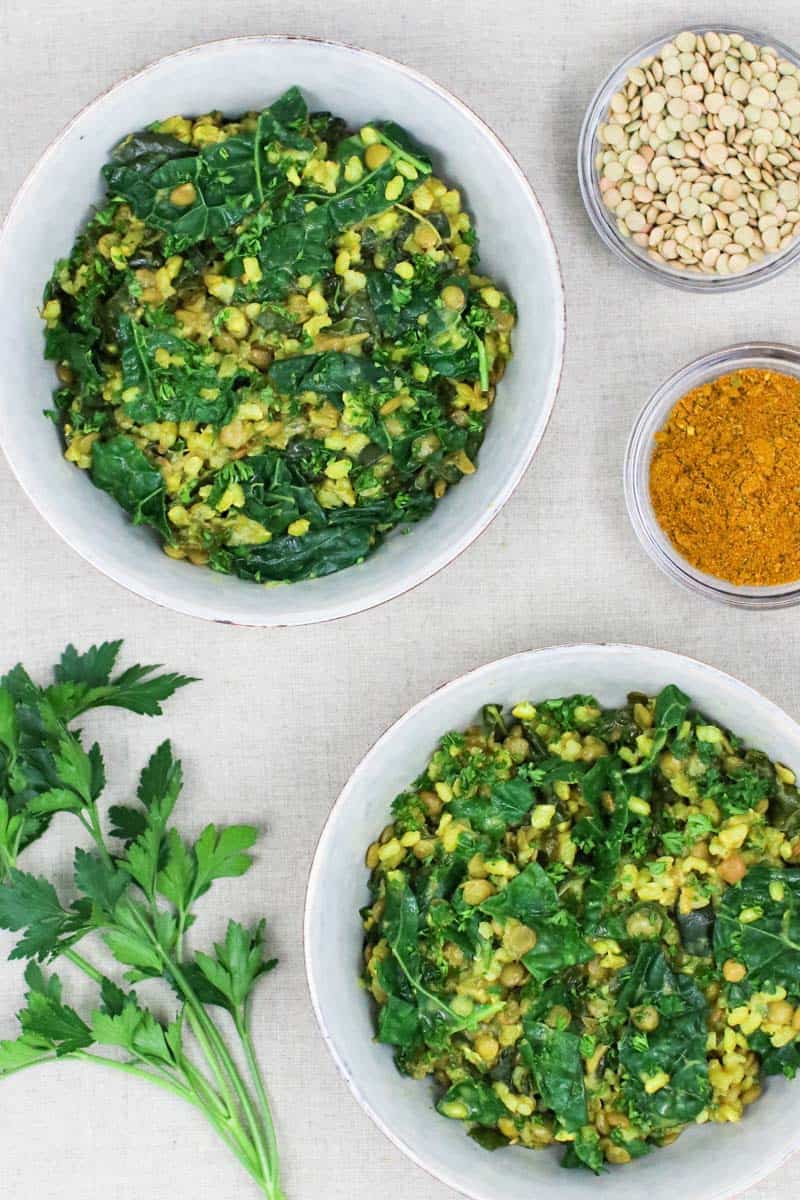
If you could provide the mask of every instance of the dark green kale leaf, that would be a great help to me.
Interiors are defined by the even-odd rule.
[[[162,475],[149,461],[131,438],[121,434],[106,441],[95,441],[92,450],[91,478],[97,487],[107,492],[131,515],[134,524],[148,524],[154,526],[167,541],[171,541],[171,531],[166,516],[166,490]]]
[[[579,1036],[567,1030],[553,1028],[542,1022],[528,1020],[524,1023],[525,1037],[521,1045],[522,1057],[531,1072],[544,1106],[552,1110],[562,1128],[569,1132],[575,1132],[588,1124],[588,1116]]]
[[[246,299],[277,299],[289,292],[299,275],[308,275],[316,282],[332,268],[333,264],[329,231],[326,220],[312,219],[281,222],[266,230],[259,239],[257,256],[262,270],[262,280],[248,287],[243,294]],[[238,259],[233,259],[230,267],[235,274],[241,274]]]
[[[469,1137],[480,1145],[482,1149],[492,1152],[504,1148],[510,1144],[509,1139],[505,1136],[496,1128],[480,1126],[475,1126],[469,1132]]]
[[[789,1079],[794,1079],[800,1067],[800,1044],[794,1040],[781,1047],[773,1046],[770,1036],[759,1029],[748,1036],[748,1043],[750,1048],[759,1055],[761,1062],[761,1067],[765,1075],[782,1075]]]
[[[654,727],[668,731],[679,729],[685,719],[691,704],[690,698],[675,685],[667,685],[659,694],[657,698],[654,713]]]
[[[479,909],[500,921],[512,917],[533,929],[537,936],[536,944],[521,960],[534,979],[542,983],[564,968],[586,961],[593,957],[594,952],[582,936],[574,918],[561,904],[553,884],[541,866],[535,862],[530,864],[501,891],[481,904]]]
[[[93,358],[93,351],[97,335],[69,328],[66,324],[61,323],[52,328],[48,328],[45,334],[45,358],[60,363],[65,363],[72,371],[79,382],[81,394],[90,396],[99,394],[102,378]]]
[[[523,778],[519,776],[511,780],[493,783],[489,796],[476,795],[471,797],[454,798],[449,808],[455,818],[469,820],[473,829],[499,839],[510,826],[519,825],[534,805],[534,797],[530,784]]]
[[[244,547],[212,557],[213,566],[257,582],[294,582],[323,576],[360,562],[368,553],[372,544],[371,530],[357,525],[345,526],[330,525],[322,529],[310,530],[302,536],[283,536],[257,547]]]
[[[345,392],[376,384],[387,377],[387,370],[368,358],[351,354],[331,351],[315,354],[299,355],[274,362],[269,369],[268,376],[275,387],[281,394],[292,396],[304,391],[313,391],[320,395],[336,397]]]
[[[269,449],[247,459],[248,476],[241,481],[245,496],[244,513],[262,524],[274,535],[285,533],[291,523],[301,518],[309,520],[312,529],[322,529],[329,519],[319,504],[313,491],[298,470],[279,452]]]
[[[800,830],[800,792],[795,784],[789,784],[777,778],[771,763],[767,758],[766,765],[772,779],[772,793],[767,817],[769,824],[781,830],[789,837],[796,837]],[[746,756],[746,761],[750,759],[751,751]]]
[[[167,162],[182,157],[193,157],[197,152],[195,148],[182,142],[173,136],[152,130],[142,130],[129,135],[115,147],[112,155],[114,162],[146,176]]]
[[[756,990],[767,985],[785,987],[792,996],[800,998],[800,870],[775,868],[762,863],[752,867],[738,884],[726,889],[718,910],[714,934],[714,952],[718,967],[731,958],[743,963],[747,969],[746,984],[749,990]]]
[[[500,704],[487,704],[482,707],[482,719],[484,728],[488,736],[492,737],[496,740],[504,740],[508,733],[506,719],[504,715],[504,706]]]
[[[585,928],[592,929],[599,923],[621,855],[623,842],[628,827],[630,794],[618,760],[606,757],[599,759],[581,779],[582,794],[590,810],[590,815],[577,823],[573,835],[576,842],[592,853],[594,861],[592,874],[587,885],[584,909]],[[605,791],[611,791],[613,807],[610,813],[605,808],[602,797]]]
[[[259,116],[255,131],[229,137],[222,142],[206,145],[198,152],[182,145],[180,151],[167,139],[131,160],[132,143],[128,138],[114,151],[114,161],[102,169],[112,194],[123,198],[129,202],[135,214],[149,225],[168,234],[182,246],[188,246],[208,238],[219,237],[262,203],[277,174],[277,168],[269,162],[266,152],[268,145],[277,139],[294,146],[309,145],[295,130],[306,121],[305,103],[295,87]],[[175,188],[190,183],[195,188],[195,197],[189,205],[175,205],[170,198]],[[135,135],[140,141],[146,135]]]
[[[419,1031],[419,1011],[417,1005],[397,996],[389,995],[387,1001],[380,1009],[378,1021],[378,1042],[401,1047],[410,1047],[417,1043]]]
[[[121,315],[117,329],[124,388],[137,388],[139,395],[124,404],[126,414],[139,425],[153,422],[190,420],[220,426],[229,422],[237,403],[235,388],[238,383],[249,379],[248,373],[240,371],[222,380],[202,348],[167,329],[159,327],[152,328],[133,320],[127,315]],[[155,356],[158,349],[166,350],[172,361],[168,366],[160,367]]]
[[[451,1087],[436,1105],[437,1109],[442,1115],[476,1123],[481,1126],[489,1127],[496,1126],[498,1120],[508,1115],[508,1110],[490,1085],[479,1080],[466,1080]]]
[[[587,1168],[598,1176],[605,1168],[605,1158],[597,1130],[589,1125],[577,1131],[573,1142],[567,1144],[561,1165],[566,1168]]]
[[[646,943],[641,946],[628,983],[620,997],[619,1006],[653,1005],[659,1014],[658,1027],[645,1035],[631,1022],[625,1028],[619,1041],[619,1054],[623,1075],[623,1091],[630,1114],[643,1131],[655,1131],[689,1123],[704,1109],[711,1095],[706,1054],[708,1006],[703,994],[689,976],[675,973],[670,969],[658,944]],[[645,1081],[663,1072],[670,1080],[651,1095],[645,1089]]]
[[[422,962],[420,952],[420,914],[418,902],[403,872],[396,870],[386,874],[386,903],[382,924],[383,932],[403,981],[403,987],[409,988],[417,1009],[419,1034],[426,1044],[434,1048],[442,1048],[453,1034],[462,1030],[475,1028],[503,1007],[503,1002],[476,1005],[468,1016],[463,1017],[454,1012],[447,1002],[431,991],[422,978]],[[403,1028],[407,1031],[411,1025],[411,1015],[402,1009]],[[393,1017],[394,1032],[401,1011],[395,1006]]]

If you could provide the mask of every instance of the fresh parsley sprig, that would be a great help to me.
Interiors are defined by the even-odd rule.
[[[207,826],[194,842],[186,841],[170,820],[182,786],[182,770],[167,741],[160,745],[141,774],[135,802],[110,808],[107,835],[98,804],[105,784],[102,754],[96,743],[86,750],[67,722],[93,706],[116,705],[149,714],[161,713],[161,702],[190,679],[177,675],[153,675],[154,668],[137,666],[111,678],[121,643],[108,643],[79,656],[70,646],[62,657],[53,686],[41,688],[18,666],[0,683],[0,851],[4,882],[0,882],[0,927],[21,934],[10,957],[28,960],[26,1004],[17,1016],[22,1030],[16,1040],[0,1041],[0,1079],[45,1062],[69,1057],[141,1077],[185,1100],[201,1112],[270,1200],[283,1200],[275,1130],[251,1032],[250,1003],[257,980],[276,965],[265,957],[263,920],[249,928],[233,920],[212,953],[187,951],[186,936],[196,920],[196,904],[218,879],[241,876],[251,867],[256,830],[249,826]],[[60,811],[76,818],[90,837],[90,848],[76,847],[73,868],[74,898],[64,901],[51,881],[19,869],[18,856]],[[97,987],[96,1004],[86,1012],[70,1004],[61,976],[42,968],[60,959],[86,975]],[[133,988],[139,981],[160,979],[175,999],[172,1019],[164,1019],[144,1003]],[[123,970],[115,980],[94,963],[82,944],[92,938],[102,941]],[[224,1030],[231,1025],[240,1049],[233,1051]],[[236,1064],[241,1055],[246,1073]]]

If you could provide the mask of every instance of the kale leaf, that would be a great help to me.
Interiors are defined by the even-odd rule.
[[[476,1123],[481,1126],[495,1126],[498,1120],[507,1115],[509,1111],[489,1084],[476,1080],[466,1080],[451,1087],[437,1104],[437,1109],[442,1115],[451,1116],[457,1112],[460,1119]]]
[[[117,330],[124,388],[137,390],[138,395],[124,404],[125,414],[139,425],[154,422],[188,420],[220,426],[226,424],[232,417],[237,401],[234,389],[238,380],[248,378],[247,372],[238,372],[223,380],[205,352],[194,343],[165,328],[150,328],[123,314],[119,320]],[[158,365],[158,350],[169,356],[167,366]]]
[[[305,391],[313,391],[324,396],[339,396],[346,391],[354,391],[366,385],[374,384],[386,376],[386,371],[370,359],[352,354],[328,351],[317,354],[300,355],[280,360],[272,364],[268,372],[269,378],[279,392],[290,396]]]
[[[500,921],[513,917],[534,930],[536,934],[536,944],[521,960],[534,979],[542,983],[564,968],[586,961],[593,957],[594,952],[584,940],[574,918],[561,904],[553,884],[541,866],[534,862],[512,879],[504,889],[481,904],[481,911]]]
[[[726,889],[718,910],[714,934],[714,951],[718,967],[731,958],[743,963],[747,969],[746,984],[749,989],[756,990],[768,985],[785,987],[794,997],[800,996],[800,869],[775,868],[763,863],[753,866],[739,883]]]
[[[95,442],[92,448],[91,478],[94,484],[111,495],[131,516],[134,524],[149,524],[156,528],[168,542],[172,537],[166,514],[166,491],[163,477],[130,437],[119,434],[109,440]]]
[[[619,1041],[619,1057],[623,1075],[623,1091],[630,1113],[642,1129],[654,1131],[688,1123],[703,1110],[711,1097],[706,1052],[708,1006],[702,993],[690,977],[672,972],[659,947],[651,942],[640,946],[630,981],[620,997],[619,1006],[653,1005],[659,1014],[657,1029],[643,1036],[631,1021],[625,1028]],[[651,1094],[646,1088],[647,1081],[663,1075],[668,1080]]]
[[[540,1021],[525,1021],[525,1039],[522,1044],[522,1055],[531,1072],[544,1106],[552,1110],[562,1128],[573,1133],[589,1123],[579,1036],[567,1030],[554,1028]]]

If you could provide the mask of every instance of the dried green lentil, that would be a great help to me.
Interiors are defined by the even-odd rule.
[[[800,232],[800,70],[768,46],[756,47],[739,34],[684,32],[628,72],[624,85],[611,99],[606,118],[597,131],[600,149],[596,157],[600,193],[622,237],[630,238],[653,259],[681,269],[721,275],[739,274],[769,255],[787,248]]]

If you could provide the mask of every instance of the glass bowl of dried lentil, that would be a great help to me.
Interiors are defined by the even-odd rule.
[[[787,46],[761,33],[718,25],[712,33],[703,25],[658,38],[629,54],[606,79],[589,105],[579,138],[578,169],[581,192],[591,222],[605,245],[631,266],[669,285],[695,292],[737,290],[767,281],[800,258],[800,57]]]
[[[800,349],[774,343],[751,342],[722,349],[695,360],[677,371],[656,390],[640,414],[633,428],[626,451],[624,474],[625,494],[629,517],[640,543],[658,567],[667,575],[695,593],[727,604],[750,609],[778,609],[800,604],[800,578],[772,585],[750,586],[736,584],[700,569],[681,553],[659,523],[651,491],[651,467],[657,446],[657,436],[665,427],[676,404],[696,389],[737,372],[766,372],[800,382]],[[763,545],[768,550],[771,535],[763,529]],[[786,512],[793,498],[786,494]],[[787,521],[781,520],[781,529],[787,531]],[[800,547],[795,547],[795,553],[800,556]],[[747,452],[743,444],[741,456]],[[709,524],[709,538],[713,526]]]

